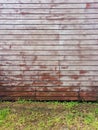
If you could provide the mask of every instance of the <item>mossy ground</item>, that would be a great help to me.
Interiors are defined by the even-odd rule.
[[[36,102],[32,101],[18,100],[20,101],[12,102],[0,102],[0,130],[98,130],[98,102],[59,102],[55,101],[43,102]]]

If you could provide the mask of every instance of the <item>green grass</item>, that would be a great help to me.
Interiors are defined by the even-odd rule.
[[[18,105],[19,104],[32,103],[32,100],[19,99],[20,100],[17,100]]]
[[[2,108],[4,109],[0,109],[0,125],[3,124],[10,111],[9,110],[8,108]]]
[[[53,101],[47,102],[32,102],[30,99],[29,101],[23,100],[19,100],[15,102],[0,102],[0,130],[98,130],[98,102],[93,103],[91,102],[68,102],[61,102],[57,101],[51,102]]]

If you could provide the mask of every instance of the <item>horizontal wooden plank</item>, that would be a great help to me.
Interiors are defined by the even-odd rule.
[[[35,11],[32,11],[36,9],[35,8],[25,9],[26,8],[18,9],[2,9],[1,7],[2,12],[1,10],[1,15],[7,15],[7,13],[9,17],[9,13],[11,15],[35,15],[33,16],[38,15],[39,17],[39,15],[43,16],[44,15],[50,15],[48,16],[53,15],[65,15],[63,14],[69,15],[67,14],[71,15],[75,14],[73,15],[79,15],[77,14],[83,15],[84,13],[84,16],[87,15],[89,16],[90,14],[93,15],[95,14],[96,16],[98,13],[96,11],[97,11],[97,7],[95,11],[94,8],[92,9],[88,9],[90,10],[85,11],[85,8],[84,10],[80,8],[80,10],[79,8],[80,12],[75,12],[76,10],[77,9],[77,8],[74,9],[75,11],[73,12],[69,11],[72,9],[70,8],[64,8],[66,9],[62,8],[64,9],[60,8],[62,9],[56,8],[51,9],[51,12],[50,10],[49,12],[50,9],[49,8],[45,9],[47,8],[44,9],[44,8],[39,9],[41,8],[37,8],[35,13]],[[26,10],[24,12],[21,10]],[[58,11],[55,10],[59,9],[58,10]],[[45,10],[47,11],[44,11]],[[63,13],[64,12],[66,13]]]
[[[0,82],[0,85],[4,87],[9,86],[9,87],[12,86],[10,87],[14,86],[18,87],[16,86],[21,87],[27,87],[29,84],[29,87],[35,87],[37,85],[32,81],[33,82],[28,81],[30,82],[24,81],[26,82],[18,81],[12,81],[14,82],[9,81],[12,83],[7,82],[3,83],[5,82]],[[29,94],[28,96],[30,96]],[[23,96],[23,95],[22,94],[22,96]]]
[[[36,98],[32,96],[26,96],[18,97],[20,96],[15,96],[9,97],[11,96],[6,96],[4,97],[0,97],[1,100],[5,101],[12,100],[10,101],[15,101],[20,99],[31,100],[45,101],[46,101],[46,98],[49,102],[51,100],[55,101],[54,100],[58,101],[57,100],[65,101],[63,100],[72,101],[78,101],[76,100],[85,101],[95,101],[98,99],[95,97],[81,97],[83,98],[77,97],[46,97],[48,98],[44,97],[36,97]]]
[[[17,92],[24,91],[28,91],[26,92],[30,91],[45,92],[79,92],[77,93],[82,92],[80,93],[85,92],[83,93],[88,92],[88,93],[91,92],[89,93],[93,92],[97,92],[98,91],[98,87],[96,86],[82,87],[78,86],[74,87],[76,86],[72,87],[74,86],[64,87],[60,87],[62,86],[54,87],[56,86],[52,87],[40,87],[34,86],[36,87],[30,86],[10,86],[6,85],[8,86],[0,86],[0,90],[1,90],[5,91],[3,90],[10,91],[19,91]]]
[[[56,61],[60,60],[65,61],[69,60],[67,61],[71,60],[69,61],[73,60],[71,61],[76,60],[76,61],[79,60],[83,60],[81,61],[86,60],[97,60],[98,58],[98,56],[94,55],[87,55],[89,56],[81,55],[81,54],[77,56],[72,55],[74,56],[70,55],[72,56],[62,56],[64,55],[60,56],[59,55],[49,56],[38,56],[40,55],[36,56],[23,56],[25,55],[17,56],[0,56],[0,59],[3,60],[7,61],[10,60],[17,60],[15,61],[20,60],[26,60],[28,61],[33,60],[37,60],[35,61],[39,60],[37,61],[41,60],[39,61],[43,60],[41,61],[49,59],[47,60],[58,60]]]
[[[60,66],[60,70],[98,70],[98,66],[94,67],[92,66]]]
[[[0,97],[7,97],[5,96],[10,97],[14,96],[12,97],[17,96],[19,97],[20,95],[20,97],[25,96],[35,96],[35,92],[24,92],[18,93],[20,92],[15,92],[11,93],[13,92],[9,92],[3,91],[5,92],[0,92]]]
[[[92,80],[93,81],[97,81],[98,79],[96,76],[85,76],[87,77],[79,75],[76,75],[72,74],[74,75],[65,76],[61,76],[60,79],[62,81],[67,81],[65,82],[73,80],[71,81],[79,81],[81,82],[84,81],[82,82]],[[40,76],[39,75],[39,77],[40,77]]]
[[[39,54],[42,55],[47,55],[45,54],[53,56],[51,55],[70,55],[68,56],[72,55],[73,55],[73,54],[72,50],[67,50],[66,49],[66,54],[64,50],[58,50],[56,51],[52,50],[46,51],[48,50],[38,50],[34,51],[36,50],[32,51],[34,50],[29,51],[25,50],[26,51],[22,50],[23,51],[19,50],[15,51],[10,49],[5,49],[7,48],[0,50],[0,55],[4,54],[4,55],[8,54],[9,55],[13,54],[11,55],[15,54],[24,55],[31,55],[35,56]],[[85,50],[81,51],[81,55],[89,55],[92,54],[90,55],[96,54],[94,55],[98,54],[98,52],[96,51],[94,51],[90,49],[91,50],[87,49],[89,50]],[[74,55],[79,55],[79,52],[77,50],[73,50],[74,51]]]
[[[35,40],[37,41],[42,40],[46,40],[44,41],[48,40],[46,41],[51,40],[62,40],[60,41],[68,39],[72,40],[77,39],[77,40],[88,39],[86,40],[92,39],[92,40],[96,39],[97,40],[98,39],[97,35],[79,35],[81,36],[75,35],[62,35],[56,34],[58,35],[0,35],[0,39],[3,40],[8,40],[6,39],[10,40],[8,39],[15,40],[19,40],[17,39],[21,40],[25,40],[25,39],[29,41],[30,40]]]
[[[34,2],[28,3],[29,2],[24,3],[26,2],[20,3],[22,2],[12,3],[11,5],[11,1],[10,3],[5,3],[1,4],[1,7],[4,8],[15,8],[13,7],[18,8],[87,8],[88,9],[87,3],[86,2],[82,3],[77,2],[79,3],[68,2],[70,3],[63,2],[63,3],[60,2],[56,4],[56,2],[54,7],[54,3],[50,3],[48,4],[47,2],[43,3],[38,2],[36,5],[36,1],[34,4]],[[89,8],[97,8],[98,2],[94,2],[96,3],[91,3],[89,4]]]
[[[29,62],[32,64],[34,62],[37,63],[34,61],[43,61],[41,62],[48,61],[66,61],[67,64],[69,61],[77,61],[79,66],[80,63],[81,65],[81,62],[87,61],[91,62],[95,62],[98,61],[97,58],[98,60],[97,56],[98,57],[97,55],[93,56],[95,55],[91,56],[87,55],[89,56],[79,55],[77,56],[65,56],[67,58],[64,58],[64,56],[47,56],[48,57],[42,56],[34,57],[34,56],[28,60],[27,58],[29,58],[29,56],[27,57],[23,57],[23,56],[19,58],[15,58],[14,56],[14,59],[11,59],[11,57],[7,58],[5,57],[1,57],[2,64],[3,63],[10,63],[10,64],[14,62],[16,63],[16,64],[20,62],[20,67],[22,62],[22,65],[24,63],[26,62],[24,61]],[[48,60],[46,59],[49,58]],[[31,60],[32,62],[30,62]],[[5,65],[6,67],[6,64]]]
[[[12,96],[10,97],[6,96],[4,97],[0,97],[1,100],[6,101],[15,101],[24,99],[25,100],[29,100],[42,101],[46,101],[47,98],[48,102],[50,100],[57,100],[55,101],[59,100],[64,101],[65,100],[69,101],[72,100],[76,100],[74,101],[79,100],[78,97],[46,97],[48,98],[44,97],[36,97],[36,98],[32,96],[21,96],[23,97],[16,96]]]
[[[55,4],[55,7],[54,4],[50,3],[51,4],[45,4],[37,3],[39,4],[27,3],[25,4],[21,3],[23,4],[19,3],[13,4],[15,3],[11,4],[12,3],[8,4],[3,3],[1,6],[3,8],[15,8],[13,7],[18,8],[86,8],[86,3],[84,4],[70,4],[72,3],[68,4]],[[94,7],[96,8],[96,5],[93,3],[92,2],[91,7],[95,8]],[[97,4],[97,3],[96,2],[96,4]]]
[[[68,87],[58,87],[60,86],[56,87],[55,86],[53,87],[37,87],[36,85],[36,91],[39,92],[78,92],[79,91],[79,87],[70,87],[72,86]]]
[[[98,66],[97,65],[95,66],[89,66],[91,65],[87,66],[83,66],[79,64],[78,66],[69,66],[71,65],[67,66],[59,66],[61,67],[57,66],[19,66],[21,67],[13,66],[2,66],[2,69],[6,71],[11,71],[9,70],[16,71],[31,71],[40,70],[38,71],[43,70],[49,70],[47,71],[52,70],[59,70],[60,67],[60,70],[66,70],[64,71],[68,70],[66,71],[71,70],[69,71],[74,70],[98,70]]]
[[[76,92],[36,92],[36,96],[41,97],[47,97],[45,98],[50,97],[69,97],[67,96],[72,97],[70,96],[74,97],[78,96],[78,93]]]
[[[90,93],[88,92],[92,93],[90,92],[96,92],[97,95],[98,91],[98,86],[91,86],[89,87],[80,87],[80,91],[81,93],[83,92],[86,93],[84,92]]]
[[[26,36],[26,37],[30,36],[28,37],[32,36],[32,37],[36,36],[37,38],[37,36],[41,37],[42,35],[44,36],[48,36],[50,35],[55,36],[59,35],[59,36],[63,35],[65,36],[70,35],[68,36],[73,35],[78,35],[76,36],[83,35],[89,36],[87,35],[91,35],[90,36],[96,35],[98,34],[98,30],[93,30],[94,29],[90,30],[83,30],[79,31],[81,30],[77,30],[71,31],[73,30],[66,30],[68,31],[64,30],[59,30],[59,33],[58,30],[2,30],[0,31],[0,35],[5,35],[5,37],[12,37],[10,36],[15,37],[22,37]],[[87,44],[88,42],[88,41],[81,41],[80,45],[81,43],[84,44],[82,43]],[[19,41],[21,42],[18,41],[19,45],[20,44],[25,42]],[[94,41],[90,41],[89,39],[89,43],[92,43],[92,45]],[[9,41],[6,40],[5,42],[9,43]],[[14,45],[16,42],[17,45],[17,39],[14,44],[14,42],[13,40]],[[0,44],[2,43],[0,40]],[[10,41],[11,44],[12,42],[13,41]],[[27,40],[26,42],[29,43]],[[41,25],[40,23],[39,27]],[[46,25],[47,27],[48,25],[48,24]],[[86,24],[87,26],[89,25],[87,24]],[[49,24],[50,25],[51,27],[51,24]],[[76,40],[75,42],[77,42]],[[32,41],[31,43],[33,43]],[[69,25],[70,27],[70,24]],[[74,24],[73,25],[74,27]],[[68,41],[67,42],[68,44]]]
[[[59,100],[63,100],[61,101],[68,100],[76,100],[74,101],[79,100],[79,98],[74,96],[75,97],[68,97],[70,96],[66,97],[61,97],[63,96],[59,97],[46,97],[48,98],[44,97],[38,97],[37,95],[36,100],[38,100],[42,101],[47,99],[48,100],[57,100],[55,101]]]
[[[2,81],[0,82],[1,86],[8,86],[6,85],[10,86],[14,85],[15,86],[20,86],[18,85],[23,86],[27,86],[29,83],[29,88],[31,86],[36,87],[34,86],[41,87],[55,87],[53,86],[58,87],[56,86],[60,87],[58,86],[64,87],[68,87],[73,86],[74,87],[78,86],[89,87],[92,85],[93,86],[97,86],[98,85],[98,81],[94,81],[92,78],[92,80],[80,81],[73,81],[75,80],[71,81],[73,80],[65,81],[67,80],[61,81],[60,82],[59,77],[57,81],[53,80],[55,81],[39,81],[41,80],[35,81],[25,81],[27,80],[23,81],[25,80],[21,81],[16,81],[12,80],[6,81]]]
[[[11,93],[15,92],[19,92],[17,93],[22,92],[27,92],[29,94],[28,92],[35,92],[35,87],[27,87],[29,86],[25,87],[20,87],[12,86],[14,87],[8,86],[6,87],[0,86],[0,91],[5,92],[13,92]]]
[[[69,65],[76,66],[74,65],[79,66],[77,65],[84,66],[85,65],[86,66],[87,65],[88,66],[92,65],[90,66],[97,65],[98,65],[98,61],[93,61],[95,62],[91,61],[81,61],[83,62],[79,61],[81,62],[77,61],[66,61],[68,62],[64,61],[60,61],[60,65],[63,66],[61,65],[65,66],[63,65],[67,66],[65,65],[71,66]]]
[[[93,9],[88,8],[86,11],[84,7],[84,9],[78,9],[74,8],[76,9],[64,8],[66,9],[62,8],[58,9],[56,8],[43,8],[45,9],[41,8],[37,8],[36,11],[34,8],[30,9],[29,8],[23,9],[24,8],[19,8],[17,9],[14,5],[14,9],[13,6],[11,9],[8,5],[7,8],[1,6],[2,10],[1,8],[1,14],[5,13],[10,14],[8,13],[13,13],[17,14],[15,13],[20,14],[29,14],[27,15],[32,14],[39,14],[43,13],[44,14],[49,14],[47,13],[51,14],[55,14],[53,13],[58,14],[64,12],[66,13],[64,14],[68,13],[66,14],[75,14],[88,13],[88,14],[91,13],[89,14],[94,13],[96,14],[98,10],[97,8]],[[7,21],[6,21],[4,22],[9,22]],[[10,23],[12,22],[11,20]],[[51,11],[49,10],[51,9]],[[1,20],[0,22],[1,24]],[[12,24],[14,24],[13,22]]]
[[[9,66],[3,66],[2,69],[4,70],[0,70],[1,71],[5,70],[6,71],[11,71],[9,70],[16,71],[33,71],[40,70],[38,71],[43,70],[49,70],[47,71],[52,70],[50,71],[55,70],[59,70],[59,66],[54,67],[56,66],[51,66],[43,67],[43,68],[40,66],[29,67],[23,66],[25,67],[22,66],[18,68],[16,67],[18,66],[9,67],[11,66],[7,67]],[[95,68],[92,67],[88,67],[93,69]]]
[[[58,56],[54,55],[56,56],[0,56],[0,59],[8,61],[6,60],[25,60],[23,59],[27,60],[28,60],[28,59],[32,61],[33,59],[33,61],[42,60],[48,60],[46,59],[50,60],[48,59],[53,60],[54,60],[54,59],[58,61],[59,60],[64,60],[64,56]],[[94,57],[96,60],[97,55],[96,57]],[[85,57],[86,59],[86,56]],[[88,55],[88,57],[89,57],[89,56]]]
[[[81,1],[76,0],[72,1],[74,0],[67,0],[69,1],[62,0],[58,1],[60,0],[51,1],[53,0],[46,0],[48,1],[44,0],[39,0],[41,1],[37,0],[39,1],[33,0],[16,0],[18,1],[14,0],[8,0],[10,1],[6,0],[1,0],[0,3],[23,3],[21,4],[26,3],[76,3],[74,4],[79,3],[91,3],[96,2],[94,3],[98,2],[98,0],[79,0]]]
[[[12,81],[10,80],[16,81],[20,81],[22,82],[25,81],[23,82],[28,81],[33,81],[31,82],[37,81],[39,77],[37,76],[39,75],[33,76],[22,76],[24,75],[16,76],[10,76],[10,77],[5,75],[5,77],[1,76],[0,77],[0,82],[4,81],[7,82]]]
[[[48,71],[41,71],[43,70],[39,71],[33,71],[33,74],[32,71],[9,71],[11,72],[7,71],[5,71],[2,69],[4,68],[0,67],[1,70],[3,70],[3,71],[0,71],[1,72],[0,75],[6,75],[4,76],[10,75],[8,76],[13,75],[11,76],[16,75],[16,76],[19,75],[21,76],[22,75],[26,76],[27,75],[31,76],[29,75],[35,75],[33,76],[38,75],[45,74],[56,75],[57,73],[57,75],[61,72],[57,70],[53,71],[54,70],[50,71],[52,70]],[[69,73],[68,71],[67,73]],[[96,72],[95,73],[96,75]],[[98,74],[98,73],[97,72],[97,74]]]
[[[32,43],[32,45],[27,45],[29,46],[24,45],[18,46],[13,44],[5,45],[7,44],[3,45],[3,46],[2,48],[2,43],[0,49],[4,48],[5,49],[17,49],[18,51],[19,48],[24,50],[25,49],[27,48],[27,50],[33,49],[32,50],[34,49],[39,50],[44,48],[44,50],[47,49],[45,50],[49,49],[49,51],[52,47],[53,49],[53,45],[49,44],[51,45],[47,44],[49,45],[45,44],[47,45],[44,44],[40,45],[36,45]],[[87,44],[83,45],[77,44],[78,45],[68,44],[63,44],[65,45],[61,44],[58,44],[54,46],[54,51],[56,48],[56,51],[59,47],[59,52],[62,48],[65,49],[80,49],[78,48],[84,49],[88,49],[86,48],[91,49],[97,49],[98,46],[96,45],[98,44],[94,44],[86,45]]]
[[[14,25],[15,24],[24,24],[22,23],[27,24],[32,24],[30,23],[35,24],[75,24],[76,26],[76,22],[78,24],[91,24],[89,23],[95,24],[93,23],[97,24],[98,23],[98,19],[97,18],[95,19],[86,19],[88,20],[84,19],[78,19],[78,18],[76,19],[72,18],[74,19],[70,18],[65,19],[61,18],[54,20],[56,19],[52,20],[54,19],[50,20],[47,20],[43,19],[45,20],[40,19],[40,20],[26,19],[25,17],[25,19],[21,17],[22,18],[17,19],[19,18],[15,18],[3,17],[5,18],[0,18],[0,21],[4,24],[5,23],[6,25],[6,21],[8,23],[12,21]]]
[[[36,65],[40,66],[39,65],[43,67],[47,65],[48,66],[55,66],[59,65],[59,61],[48,61],[44,62],[38,61],[32,63],[32,61],[30,62],[25,63],[27,64],[23,63],[23,61],[19,62],[21,61],[17,62],[8,62],[4,61],[3,63],[3,60],[1,64],[0,62],[0,66],[18,66],[16,67],[21,66],[29,66],[27,67],[31,66],[35,66],[33,65],[38,66]]]
[[[97,99],[98,95],[98,91],[94,92],[80,92],[80,97],[96,97]]]
[[[91,81],[96,82],[98,81],[96,77],[97,76],[87,76],[89,77],[85,76],[87,77],[83,76],[76,75],[73,75],[69,76],[62,76],[60,79],[59,76],[40,76],[37,78],[32,78],[30,77],[26,79],[24,76],[24,78],[22,77],[18,78],[20,77],[16,78],[15,76],[11,77],[13,76],[9,77],[5,76],[7,77],[0,76],[0,82],[3,83],[3,82],[8,83],[13,80],[13,82],[25,82],[23,83],[34,82],[36,85],[37,80],[39,82],[41,82],[41,79],[43,79],[43,83],[51,82],[49,83],[55,82],[59,82],[57,81],[64,82],[62,81],[67,82],[73,82],[71,83],[76,82],[86,82],[87,80],[87,82],[91,80]]]
[[[62,82],[62,86],[74,86],[72,87],[77,86],[82,86],[86,87],[84,86],[89,87],[92,85],[93,86],[97,86],[98,84],[98,82],[93,81],[89,80],[91,81],[87,81],[83,82],[84,81],[78,82],[80,81],[74,82],[75,81],[71,82],[73,81],[67,82],[69,81],[64,81]],[[41,85],[39,84],[39,86],[43,86]]]
[[[75,97],[48,97],[47,100],[59,100],[64,101],[65,100],[70,101],[70,100],[74,101],[78,100],[82,101],[80,100],[85,101],[96,101],[98,99],[94,97],[85,97],[81,98]],[[46,97],[36,97],[36,100],[40,100],[41,101],[46,100]]]
[[[69,50],[78,51],[84,51],[89,49],[90,51],[93,50],[98,50],[98,46],[97,45],[95,46],[90,46],[92,47],[88,46],[82,46],[84,45],[80,46],[81,45],[73,46],[68,47],[70,46],[62,46],[64,45],[60,46],[54,46],[56,47],[50,46],[27,46],[29,47],[25,46],[15,46],[11,45],[13,46],[8,46],[4,45],[3,48],[1,45],[0,47],[0,51],[4,51],[2,50],[7,51],[5,50],[11,51],[15,51],[13,50],[20,51],[49,51],[47,50],[52,51],[69,51],[67,50],[71,51]]]
[[[24,74],[23,73],[26,75],[30,74],[34,75],[33,74],[38,74],[38,70],[39,71],[43,73],[47,73],[45,72],[49,73],[53,73],[52,72],[54,73],[58,73],[60,71],[57,69],[53,70],[52,68],[52,70],[46,69],[47,70],[43,69],[39,69],[33,70],[35,69],[31,70],[32,69],[28,70],[30,69],[25,70],[27,69],[22,70],[16,69],[18,70],[11,70],[13,69],[7,70],[3,69],[3,68],[2,66],[0,72],[1,70],[1,74],[4,73],[5,70],[6,74],[7,74],[11,73],[12,75],[17,74],[22,74],[20,73]],[[89,74],[94,75],[94,73],[98,72],[98,70],[94,69],[96,70],[92,69],[94,70],[83,70],[85,69],[82,70],[78,69],[80,70],[66,70],[68,69],[64,70],[64,69],[61,71],[63,75],[70,73],[70,74],[74,74],[75,72],[76,71],[76,73],[82,73],[81,71],[83,71],[85,73],[89,72]],[[56,68],[57,68],[57,67],[56,66]],[[53,72],[53,71],[54,71],[55,72]],[[32,72],[33,72],[34,73],[32,73]],[[82,75],[83,74],[81,74],[81,75]],[[96,75],[96,74],[95,73],[95,75]]]
[[[97,101],[98,99],[97,97],[92,97],[87,96],[83,97],[80,97],[79,100],[86,101]]]
[[[84,70],[75,70],[73,71],[69,70],[71,71],[61,71],[59,72],[61,76],[66,75],[80,75],[85,76],[92,75],[96,75],[97,76],[98,75],[98,71],[96,70],[97,71],[88,70],[90,71]],[[38,73],[40,74],[38,75],[48,73],[44,71],[42,71]],[[53,72],[48,72],[50,74]],[[30,74],[31,74],[31,73],[30,72]]]
[[[64,61],[60,61],[62,62],[60,64],[59,61],[48,61],[42,62],[44,61],[40,62],[42,61],[37,61],[33,63],[31,62],[27,62],[25,65],[25,62],[24,64],[22,60],[20,64],[20,60],[17,64],[17,62],[9,62],[7,61],[3,62],[3,60],[1,64],[0,62],[0,66],[18,66],[16,67],[25,66],[29,66],[27,67],[31,66],[29,67],[33,66],[31,67],[36,66],[41,66],[43,68],[45,66],[68,66],[66,65],[71,66],[97,66],[98,65],[98,61],[92,61],[94,62],[90,61],[81,61],[83,62],[79,61],[81,62],[77,61],[66,61],[68,62]]]
[[[42,15],[42,14],[37,15],[29,14],[30,15],[26,14],[25,15],[19,14],[14,14],[16,15],[12,14],[1,14],[0,17],[0,19],[27,19],[38,20],[42,19],[40,20],[62,20],[60,19],[64,20],[69,19],[67,20],[74,19],[98,19],[98,14],[94,15],[96,14],[75,14],[77,15],[72,14],[64,15],[65,14],[60,15],[62,14],[55,15],[57,14],[52,14],[46,15],[48,14],[44,15],[46,14]]]
[[[25,26],[20,24],[19,26],[19,24],[15,25],[11,24],[13,25],[5,25],[1,24],[3,25],[0,24],[0,28],[1,30],[4,29],[16,29],[16,30],[20,29],[21,30],[22,29],[27,30],[25,29],[30,30],[60,30],[58,29],[63,30],[68,30],[66,29],[71,30],[83,30],[81,29],[87,30],[85,29],[90,30],[88,29],[92,30],[96,29],[95,30],[97,29],[98,31],[98,24],[93,25],[93,26],[89,24],[79,25],[75,25],[71,24],[67,25],[60,25],[58,24],[54,25],[56,24],[52,25],[39,25],[33,24],[29,25],[31,24],[26,24]]]
[[[46,76],[44,75],[48,76],[46,75],[55,76],[60,76],[58,77],[67,76],[73,76],[71,77],[76,76],[77,77],[78,76],[83,77],[81,76],[86,77],[98,76],[98,71],[94,72],[96,71],[85,71],[83,70],[79,71],[75,70],[77,71],[70,71],[70,74],[69,71],[52,71],[54,72],[50,71],[51,72],[47,71],[49,72],[45,71],[38,71],[40,72],[34,71],[33,74],[31,70],[31,73],[27,72],[27,71],[19,73],[18,71],[16,72],[11,71],[9,74],[9,72],[1,73],[0,77],[14,77],[18,78],[22,76],[27,77],[27,79],[30,77],[35,76],[33,77],[40,76],[44,76],[42,75]]]
[[[34,47],[39,46],[59,46],[57,47],[62,46],[79,46],[77,47],[81,46],[79,47],[84,46],[85,47],[86,46],[90,47],[91,46],[96,46],[97,44],[97,40],[80,40],[82,41],[78,40],[73,40],[75,41],[71,40],[69,41],[65,40],[61,41],[57,40],[53,41],[52,40],[50,41],[46,40],[48,41],[44,40],[43,41],[39,40],[41,41],[28,40],[30,41],[26,40],[25,41],[19,40],[21,41],[17,40],[11,40],[13,41],[9,40],[3,40],[5,41],[1,40],[0,43],[0,47],[1,45],[3,49],[3,46],[11,48],[9,47],[12,46],[10,47],[15,46],[21,46],[19,47],[24,46],[36,46]],[[16,54],[17,54],[17,52],[13,52]],[[61,53],[63,52],[60,52],[60,49],[59,52]],[[87,52],[89,51],[88,49]],[[3,53],[5,54],[4,51]],[[25,53],[27,52],[22,52]],[[11,51],[10,53],[12,53]],[[49,53],[48,51],[47,53]],[[33,54],[33,51],[32,52]],[[84,52],[85,54],[85,51]],[[29,52],[28,53],[29,55]]]

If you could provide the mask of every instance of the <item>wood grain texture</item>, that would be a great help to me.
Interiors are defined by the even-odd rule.
[[[88,101],[89,100],[93,101],[98,100],[98,0],[63,0],[16,0],[1,0],[0,3],[0,100],[17,100],[20,98],[36,100],[84,100]]]

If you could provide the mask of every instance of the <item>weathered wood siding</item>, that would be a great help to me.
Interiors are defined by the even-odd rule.
[[[98,100],[98,0],[0,0],[0,99],[17,99],[20,97],[36,100]]]

